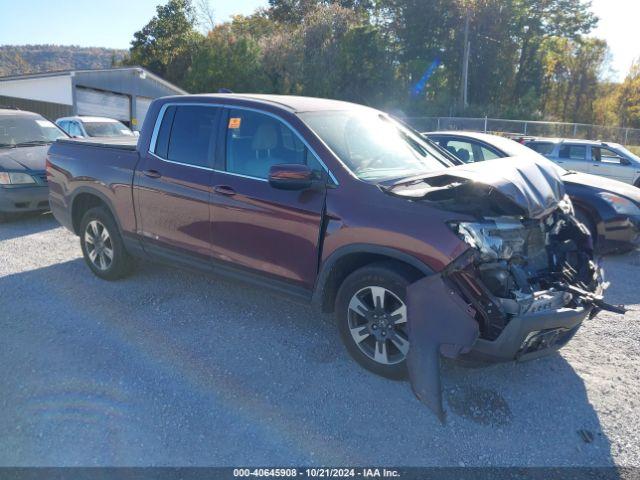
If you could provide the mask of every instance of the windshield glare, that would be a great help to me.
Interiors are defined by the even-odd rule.
[[[14,146],[26,144],[50,143],[60,138],[66,138],[65,134],[51,122],[41,117],[29,116],[10,115],[8,116],[0,116],[0,146]]]
[[[111,122],[91,122],[83,121],[84,127],[88,135],[92,137],[103,137],[120,136],[124,135],[128,136],[132,136],[133,134],[130,129],[120,122],[115,121]]]
[[[358,178],[367,181],[377,181],[404,177],[441,170],[452,165],[448,160],[422,139],[411,131],[382,113],[372,110],[370,111],[333,111],[309,112],[298,114],[305,122]]]

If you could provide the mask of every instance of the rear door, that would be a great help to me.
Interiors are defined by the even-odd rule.
[[[163,255],[171,252],[194,255],[209,260],[211,251],[210,193],[213,169],[213,161],[220,110],[216,107],[195,105],[173,105],[161,110],[161,122],[151,142],[150,151],[144,154],[136,174],[135,200],[137,208],[138,228],[146,249],[149,253]]]
[[[279,118],[265,112],[245,109],[227,109],[222,121],[221,135],[224,139],[220,150],[221,164],[214,174],[212,204],[213,242],[213,255],[214,259],[287,281],[305,289],[312,288],[317,273],[319,241],[326,189],[324,169],[297,132]],[[307,164],[315,170],[319,181],[314,187],[301,191],[289,191],[272,188],[267,179],[270,166],[283,163],[290,164]]]
[[[581,144],[561,143],[559,147],[557,158],[551,158],[566,169],[586,173],[592,173],[591,170],[590,153],[587,145]]]

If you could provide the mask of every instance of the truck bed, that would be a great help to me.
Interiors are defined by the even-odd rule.
[[[114,148],[135,151],[137,146],[138,137],[130,136],[122,136],[120,137],[109,137],[75,138],[68,138],[56,140],[60,143],[67,143],[82,144],[92,146],[107,148]]]

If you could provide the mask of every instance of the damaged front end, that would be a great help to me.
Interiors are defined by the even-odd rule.
[[[395,185],[389,190],[392,194],[409,197],[452,212],[449,228],[468,246],[467,250],[437,275],[424,278],[409,286],[407,296],[410,349],[407,360],[412,386],[417,396],[443,420],[439,365],[439,355],[489,362],[531,359],[548,354],[560,348],[570,340],[586,317],[594,316],[601,308],[623,313],[623,309],[606,304],[602,299],[604,284],[601,270],[593,257],[593,244],[588,231],[574,216],[570,200],[566,197],[562,183],[553,170],[533,162],[507,163],[491,162],[497,174],[473,167]]]

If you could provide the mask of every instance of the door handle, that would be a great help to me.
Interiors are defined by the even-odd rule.
[[[146,176],[152,178],[159,178],[161,177],[161,173],[156,170],[144,170],[143,173]]]
[[[592,166],[597,167],[601,166],[598,164],[592,164]]]
[[[214,192],[220,194],[224,195],[229,196],[235,195],[235,191],[232,187],[225,185],[218,185],[214,187]]]

